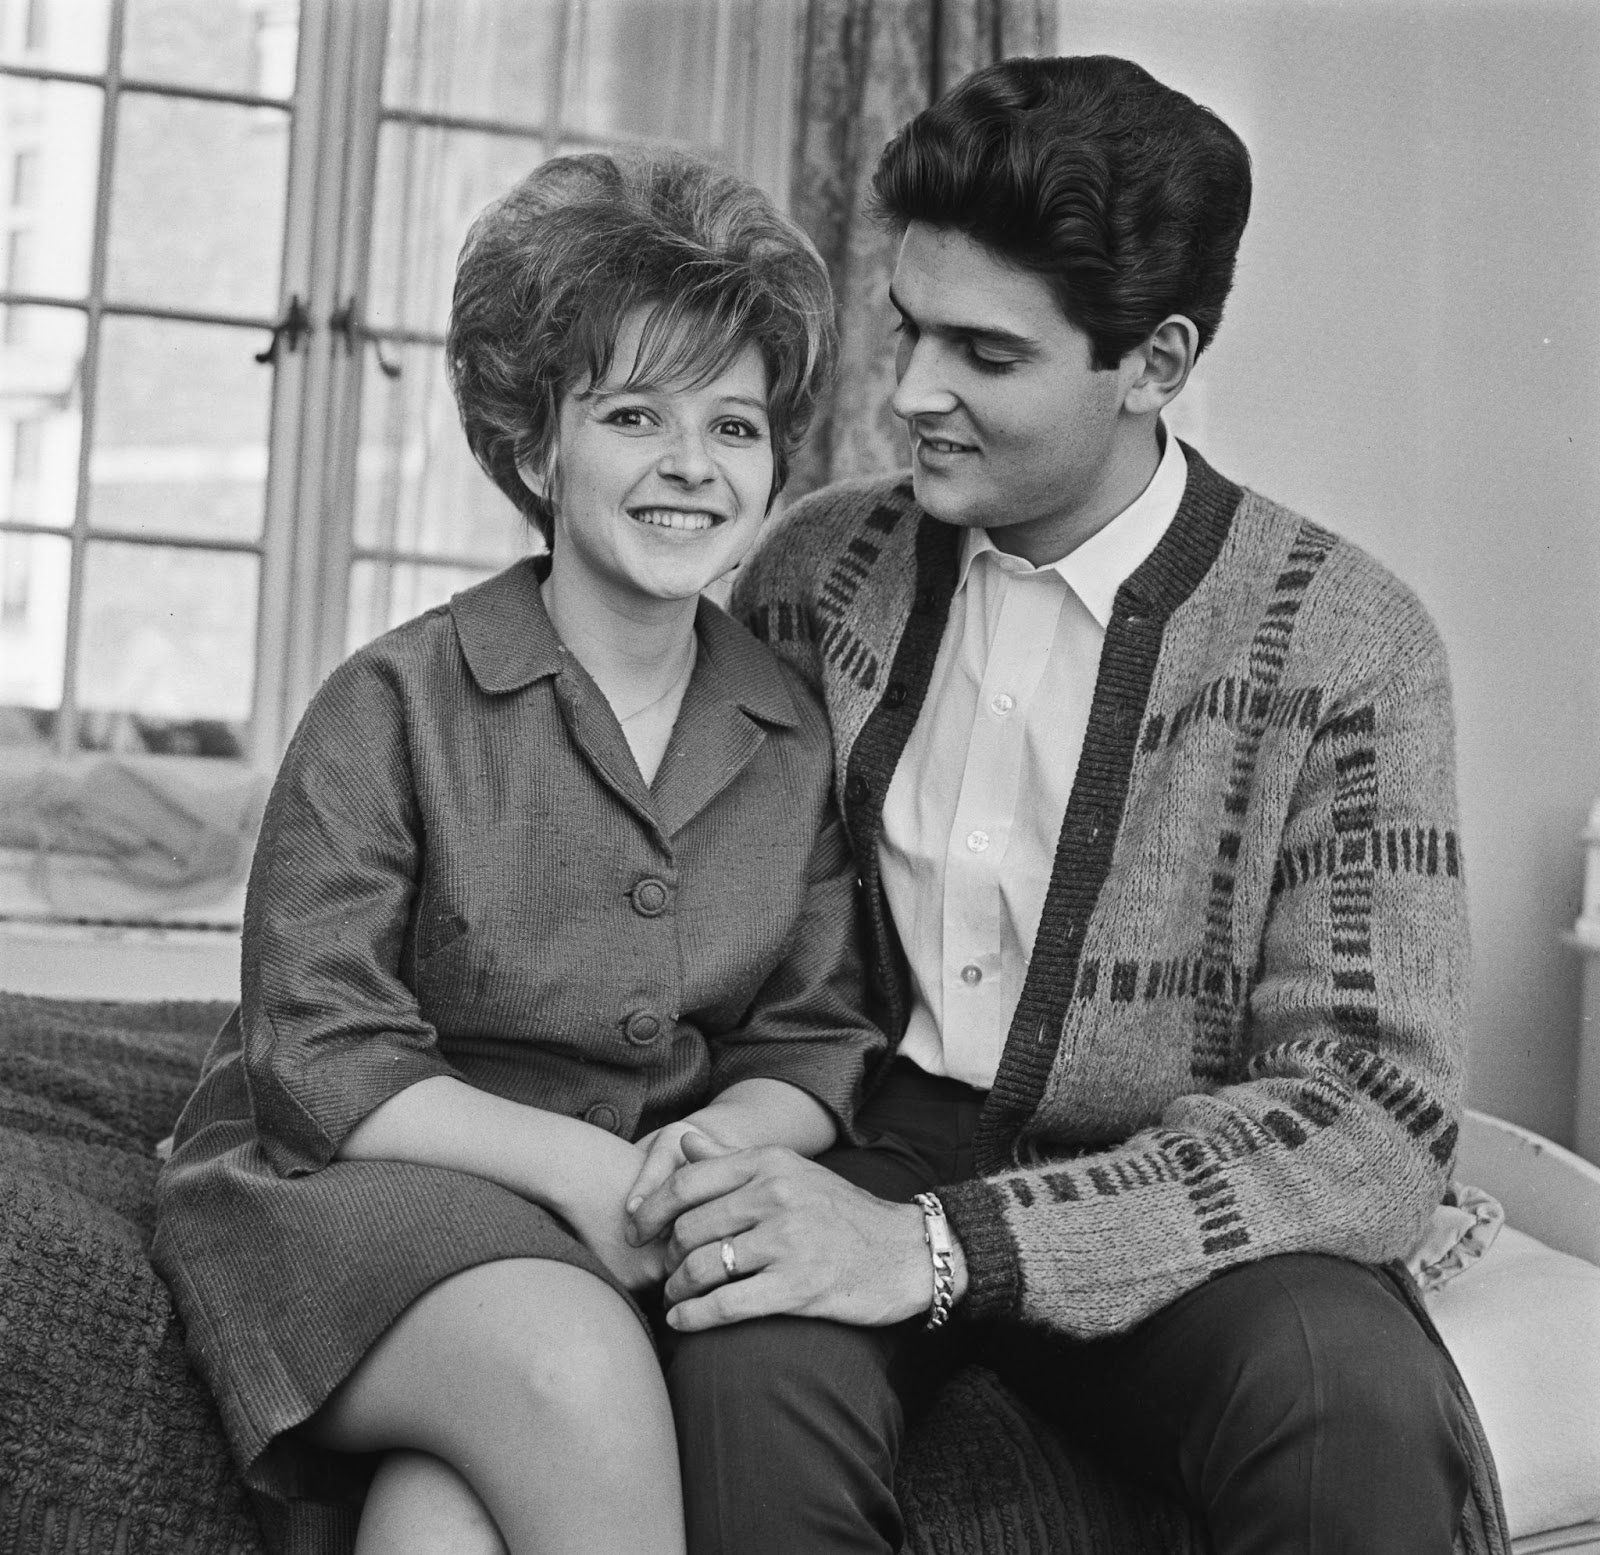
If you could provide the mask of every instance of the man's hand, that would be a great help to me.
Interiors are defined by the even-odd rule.
[[[806,1315],[865,1326],[890,1325],[928,1310],[933,1279],[920,1208],[879,1200],[817,1164],[781,1147],[729,1152],[692,1133],[682,1139],[686,1163],[633,1214],[635,1234],[647,1241],[673,1228],[667,1247],[669,1324],[679,1331],[696,1331],[770,1314]],[[723,1243],[732,1247],[735,1270],[731,1279],[723,1263]],[[958,1292],[965,1287],[965,1265],[957,1251]]]

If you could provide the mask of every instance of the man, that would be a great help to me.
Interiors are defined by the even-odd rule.
[[[1434,628],[1407,590],[1343,540],[1217,474],[1160,423],[1219,323],[1251,197],[1247,152],[1222,121],[1126,60],[1011,60],[977,73],[911,122],[883,153],[874,183],[880,211],[903,235],[891,293],[900,332],[895,408],[913,439],[912,479],[847,483],[800,502],[770,536],[736,587],[735,610],[820,688],[836,734],[838,784],[860,871],[872,997],[898,1052],[859,1117],[862,1146],[810,1163],[781,1152],[722,1153],[707,1143],[635,1216],[642,1237],[674,1224],[670,1323],[687,1335],[668,1368],[679,1411],[715,1411],[722,1493],[689,1498],[691,1550],[887,1550],[900,1544],[891,1484],[905,1406],[954,1356],[975,1354],[1066,1432],[1188,1500],[1218,1551],[1448,1552],[1467,1493],[1470,1405],[1392,1272],[1438,1201],[1455,1145],[1462,1076],[1465,930],[1446,663]]]

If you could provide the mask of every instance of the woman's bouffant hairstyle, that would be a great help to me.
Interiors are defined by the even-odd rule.
[[[1237,135],[1216,115],[1129,61],[1109,56],[1009,59],[971,74],[907,124],[884,150],[873,177],[874,206],[879,218],[901,231],[913,221],[958,230],[997,256],[1047,281],[1068,321],[1090,337],[1096,368],[1113,368],[1173,313],[1193,320],[1203,350],[1220,323],[1251,201],[1249,154]]]
[[[447,365],[468,443],[485,471],[551,542],[554,518],[549,502],[531,492],[518,474],[519,464],[548,469],[564,395],[606,379],[622,320],[636,306],[651,308],[625,387],[702,384],[718,374],[748,342],[757,344],[766,363],[776,497],[838,355],[833,305],[825,267],[807,237],[757,187],[705,161],[678,153],[615,152],[564,156],[543,164],[477,217],[460,252],[446,346]]]

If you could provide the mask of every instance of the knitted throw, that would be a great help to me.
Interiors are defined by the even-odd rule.
[[[979,1132],[980,1179],[939,1190],[968,1257],[972,1316],[1014,1318],[1086,1338],[1122,1331],[1227,1266],[1277,1253],[1320,1251],[1375,1265],[1402,1256],[1440,1195],[1455,1147],[1462,1081],[1466,940],[1447,669],[1438,635],[1414,596],[1363,553],[1316,525],[1223,479],[1189,448],[1190,481],[1169,533],[1118,593],[1034,952]],[[959,532],[920,513],[906,484],[877,481],[834,487],[795,505],[755,553],[735,588],[734,610],[821,691],[837,738],[837,779],[862,878],[878,1014],[892,1035],[905,1030],[908,976],[877,876],[882,799],[923,701],[957,576]]]

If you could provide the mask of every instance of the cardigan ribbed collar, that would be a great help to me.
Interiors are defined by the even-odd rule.
[[[449,607],[461,648],[476,684],[488,695],[516,692],[543,677],[559,675],[575,662],[559,636],[545,608],[539,588],[549,569],[548,557],[527,558],[452,597]],[[700,598],[695,620],[700,652],[694,680],[710,682],[720,694],[760,721],[784,727],[795,727],[799,717],[791,691],[774,656],[709,600]]]

